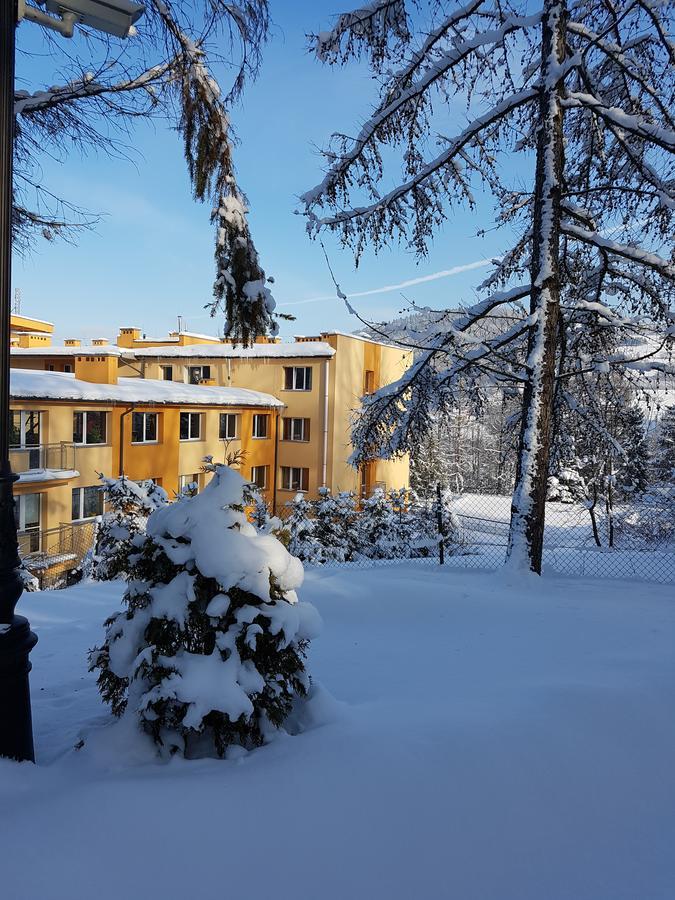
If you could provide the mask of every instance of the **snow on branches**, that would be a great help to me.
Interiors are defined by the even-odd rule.
[[[82,151],[92,147],[119,153],[125,150],[113,128],[127,130],[135,119],[161,115],[170,117],[182,135],[186,162],[196,200],[211,202],[216,239],[216,273],[212,314],[222,309],[227,316],[226,335],[247,343],[257,334],[277,331],[273,315],[274,303],[247,224],[245,198],[237,183],[232,155],[231,125],[226,110],[240,95],[247,77],[256,76],[261,46],[265,42],[269,25],[266,0],[208,0],[187,6],[175,0],[149,0],[138,33],[119,54],[109,42],[86,41],[81,60],[76,52],[64,58],[73,75],[62,85],[39,91],[15,93],[16,122],[15,167],[17,182],[14,217],[15,237],[25,244],[37,227],[49,238],[95,220],[49,192],[39,177],[40,154],[49,152],[64,156],[69,145]],[[223,63],[236,72],[228,90],[223,92],[214,73]],[[47,33],[45,43],[53,42]],[[79,46],[77,35],[72,44]]]
[[[675,305],[675,258],[672,239],[675,204],[675,56],[672,45],[674,4],[637,0],[541,0],[539,8],[475,0],[463,6],[429,3],[430,27],[377,44],[378,64],[371,63],[382,87],[377,104],[354,138],[337,133],[325,153],[327,172],[321,182],[302,197],[309,235],[332,231],[359,257],[366,246],[377,248],[399,240],[421,257],[446,217],[458,206],[473,207],[476,187],[490,190],[497,226],[507,226],[513,239],[481,286],[477,302],[450,315],[408,344],[418,352],[415,365],[397,382],[364,399],[363,413],[355,422],[355,461],[407,452],[436,418],[451,408],[461,387],[480,405],[487,391],[510,386],[523,392],[521,445],[513,509],[511,554],[539,571],[548,462],[557,387],[605,366],[635,382],[669,368],[662,356],[673,335],[670,309]],[[456,121],[455,104],[466,105],[465,122],[453,134],[433,133],[441,116]],[[589,355],[578,336],[613,331],[612,343],[598,339]],[[513,184],[509,174],[529,168],[530,179]],[[392,167],[400,158],[400,171],[392,184]]]

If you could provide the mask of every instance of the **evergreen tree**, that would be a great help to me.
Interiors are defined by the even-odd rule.
[[[99,475],[106,500],[110,508],[102,517],[97,527],[92,558],[83,560],[83,574],[89,575],[96,580],[108,580],[127,577],[131,567],[131,557],[136,553],[145,533],[147,519],[150,514],[168,503],[167,493],[152,481],[135,482],[123,476],[115,479]]]
[[[284,524],[290,536],[288,546],[289,552],[296,556],[304,562],[309,564],[323,562],[325,554],[324,549],[315,536],[316,524],[312,517],[313,511],[311,502],[306,499],[304,494],[298,492],[293,499],[285,505],[291,511]]]
[[[98,686],[116,716],[125,713],[137,719],[142,730],[151,736],[163,754],[180,753],[189,757],[225,754],[230,745],[255,748],[284,723],[296,699],[305,695],[310,682],[303,662],[309,638],[316,632],[316,616],[311,606],[298,602],[295,590],[302,583],[302,565],[271,535],[262,535],[248,522],[245,509],[252,501],[249,485],[232,469],[216,465],[213,477],[202,493],[156,510],[148,521],[147,533],[132,561],[129,584],[124,599],[126,609],[108,618],[104,644],[90,653],[90,668],[99,670]]]
[[[377,559],[388,559],[396,556],[395,523],[395,516],[391,503],[383,490],[379,488],[374,490],[371,496],[363,500],[361,504],[361,511],[358,522],[361,551],[367,557]]]
[[[334,496],[326,486],[318,489],[319,496],[314,505],[315,527],[314,535],[324,549],[324,559],[341,562],[350,561],[354,553],[360,550],[357,525],[357,517],[356,498],[353,492],[343,491]]]
[[[658,426],[656,445],[653,462],[654,474],[656,478],[664,482],[674,483],[675,479],[675,405],[665,409]]]

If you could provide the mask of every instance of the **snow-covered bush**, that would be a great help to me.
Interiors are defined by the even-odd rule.
[[[135,482],[123,476],[115,479],[99,475],[109,509],[101,518],[96,530],[94,549],[91,561],[86,563],[86,574],[97,580],[109,580],[127,576],[130,570],[130,555],[135,552],[138,537],[144,535],[147,518],[154,511],[166,505],[168,501],[167,493],[152,481]]]
[[[358,520],[361,551],[365,556],[375,559],[386,559],[400,556],[403,549],[397,545],[395,530],[395,516],[390,500],[381,488],[376,488],[371,496],[363,500],[361,504],[361,513]]]
[[[305,498],[304,494],[298,492],[293,499],[286,504],[290,512],[285,522],[285,528],[289,535],[289,541],[288,548],[291,553],[306,563],[310,564],[324,561],[324,548],[315,536],[316,528],[316,522],[313,518],[313,504]]]
[[[359,538],[357,524],[356,496],[352,491],[342,491],[334,496],[326,486],[318,489],[319,497],[314,505],[315,527],[314,534],[323,549],[323,562],[328,560],[341,562],[350,561],[359,548]]]
[[[230,744],[249,748],[262,744],[273,729],[281,727],[297,697],[305,696],[310,682],[303,663],[308,640],[316,634],[317,617],[311,605],[299,603],[295,591],[304,579],[302,566],[273,535],[259,533],[247,519],[246,509],[252,502],[250,486],[237,473],[225,466],[215,466],[214,476],[199,496],[180,499],[154,512],[148,520],[147,533],[132,561],[124,610],[108,619],[105,642],[90,653],[90,668],[99,670],[98,687],[114,713],[137,717],[141,728],[151,736],[163,753],[181,753],[187,756],[224,755]]]

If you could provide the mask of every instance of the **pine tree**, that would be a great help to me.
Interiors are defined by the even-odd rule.
[[[344,562],[352,559],[353,554],[360,551],[357,526],[356,498],[353,492],[343,491],[333,495],[328,487],[320,487],[318,491],[319,496],[314,505],[315,527],[314,536],[322,547],[325,560]]]
[[[387,559],[392,558],[396,555],[395,524],[395,515],[391,504],[383,489],[378,488],[373,491],[371,496],[363,500],[361,504],[361,512],[358,520],[359,540],[362,554],[372,559]]]
[[[169,500],[163,488],[150,481],[135,482],[123,476],[117,479],[98,475],[110,510],[103,515],[96,529],[94,548],[91,560],[85,560],[82,572],[96,580],[108,580],[127,577],[131,567],[131,557],[136,553],[145,533],[147,518],[154,511],[166,505]]]
[[[316,616],[311,606],[298,602],[295,590],[302,583],[302,565],[271,535],[261,535],[247,520],[245,509],[252,501],[249,487],[237,473],[225,466],[216,466],[213,477],[200,495],[182,498],[152,513],[146,535],[131,566],[129,585],[124,598],[125,609],[107,620],[105,643],[90,653],[90,667],[99,671],[98,686],[115,715],[132,715],[164,754],[179,753],[189,757],[224,755],[231,744],[249,748],[261,745],[275,729],[281,728],[297,698],[304,697],[310,683],[303,661],[309,640],[316,632]]]
[[[666,408],[661,417],[657,434],[657,440],[653,463],[655,477],[664,482],[675,483],[675,405]]]
[[[313,519],[313,510],[312,503],[306,499],[304,494],[298,492],[293,499],[286,504],[290,512],[284,524],[289,533],[289,542],[288,546],[289,552],[300,559],[305,563],[310,564],[323,562],[325,554],[322,546],[315,536],[316,525]]]

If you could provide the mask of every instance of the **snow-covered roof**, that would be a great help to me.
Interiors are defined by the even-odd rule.
[[[267,358],[307,358],[311,357],[330,358],[336,353],[326,342],[297,342],[299,343],[255,344],[246,348],[229,344],[199,344],[175,347],[157,347],[135,348],[124,353],[138,357],[205,358],[240,358],[244,359]]]
[[[373,338],[357,332],[347,332],[339,330],[333,330],[326,332],[321,332],[321,337],[340,336],[368,343],[379,344],[386,346],[393,346],[392,342],[386,340]],[[296,336],[296,340],[301,337],[307,337],[305,336]]]
[[[170,404],[192,406],[202,405],[215,406],[247,406],[284,407],[283,403],[272,395],[244,388],[189,385],[173,382],[139,378],[119,378],[118,384],[99,384],[76,379],[73,374],[37,370],[11,369],[11,396],[15,399],[49,399],[148,404],[159,405]]]
[[[97,346],[88,345],[84,346],[55,346],[41,347],[19,348],[11,347],[11,356],[86,356],[90,355],[103,356],[120,356],[125,350],[114,345],[107,345]]]

